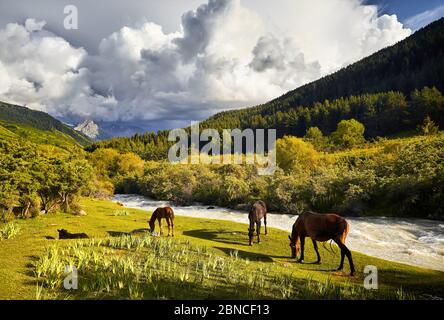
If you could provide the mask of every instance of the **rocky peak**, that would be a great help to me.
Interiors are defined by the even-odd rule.
[[[80,132],[92,139],[96,139],[99,135],[99,130],[100,132],[99,126],[96,124],[91,120],[88,119],[79,124],[73,129]]]

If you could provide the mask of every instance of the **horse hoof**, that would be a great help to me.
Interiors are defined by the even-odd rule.
[[[297,263],[302,263],[304,261],[302,260],[297,260]]]

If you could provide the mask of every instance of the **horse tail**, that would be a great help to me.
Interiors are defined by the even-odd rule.
[[[336,255],[336,251],[333,248],[332,243],[334,238],[338,238],[343,242],[341,243],[345,243],[345,241],[350,229],[350,225],[349,224],[345,219],[341,219],[341,223],[339,225],[337,230],[331,240],[329,240],[330,248],[330,250],[328,250],[325,246],[325,242],[323,245],[326,250]]]
[[[326,251],[334,255],[336,255],[336,253],[333,248],[332,245],[332,240],[329,240],[330,248],[330,249],[327,248],[325,244],[325,242],[323,242],[323,246]]]
[[[346,239],[350,230],[350,224],[344,219],[345,224],[345,228],[341,239],[344,244],[345,244]]]

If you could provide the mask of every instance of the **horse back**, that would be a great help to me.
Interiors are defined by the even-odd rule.
[[[153,215],[154,215],[158,218],[164,218],[168,219],[169,218],[174,219],[174,212],[172,208],[170,207],[161,207],[163,208],[158,208],[154,211]]]
[[[330,213],[324,214],[309,213],[304,216],[303,221],[303,225],[304,233],[309,236],[319,241],[327,241],[338,237],[342,237],[348,230],[348,224],[346,220],[338,215]]]

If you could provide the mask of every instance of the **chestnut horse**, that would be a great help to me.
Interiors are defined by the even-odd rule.
[[[250,225],[248,230],[249,232],[249,243],[250,247],[252,244],[253,238],[254,236],[255,226],[256,224],[256,227],[258,243],[260,243],[260,235],[261,221],[262,217],[264,219],[265,231],[265,235],[267,235],[267,209],[266,204],[262,201],[258,200],[260,201],[255,202],[252,206],[249,213],[249,217]]]
[[[305,212],[298,217],[292,229],[292,235],[289,236],[292,255],[295,259],[300,249],[301,253],[298,263],[301,263],[304,259],[304,252],[305,238],[310,237],[317,255],[317,259],[316,263],[320,263],[321,259],[316,241],[325,242],[329,240],[333,240],[337,244],[341,251],[341,260],[338,270],[342,270],[345,256],[347,256],[349,263],[351,272],[351,276],[353,276],[355,271],[351,253],[349,249],[345,245],[345,241],[350,228],[349,223],[343,218],[335,214],[319,214],[311,212]]]
[[[168,226],[168,236],[170,236],[170,229],[172,230],[171,234],[174,238],[174,212],[172,208],[170,207],[164,207],[162,208],[157,208],[153,213],[149,222],[150,230],[150,232],[154,232],[155,228],[155,221],[157,220],[159,224],[160,231],[160,235],[163,235],[163,231],[162,227],[161,222],[162,219],[166,219]]]

